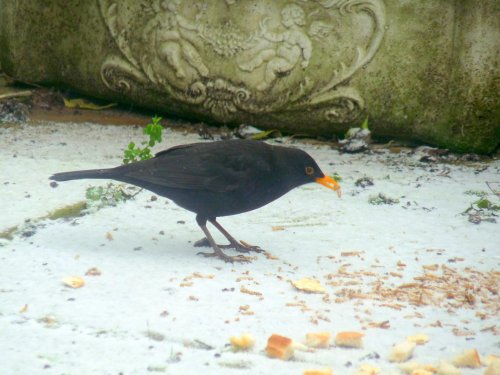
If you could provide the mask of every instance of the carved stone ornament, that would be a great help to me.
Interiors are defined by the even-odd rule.
[[[108,88],[130,96],[139,88],[153,91],[156,96],[166,98],[222,122],[236,122],[239,113],[258,115],[308,110],[312,115],[332,123],[348,123],[359,117],[364,112],[364,101],[349,80],[368,64],[377,51],[385,32],[385,10],[382,0],[305,0],[293,2],[261,0],[247,1],[235,0],[203,1],[159,0],[130,2],[99,0],[101,14],[119,52],[107,56],[101,67],[101,77]]]

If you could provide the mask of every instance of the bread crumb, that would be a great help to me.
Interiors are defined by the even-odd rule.
[[[88,276],[99,276],[103,273],[96,267],[92,267],[86,271],[85,275]]]
[[[249,289],[244,286],[241,286],[240,288],[240,292],[243,293],[256,296],[262,296],[262,293],[257,291],[254,291]]]
[[[364,334],[359,332],[351,332],[348,331],[344,332],[338,332],[335,338],[335,343],[336,345],[341,347],[360,348],[363,346],[362,337],[363,339]]]
[[[416,343],[418,345],[422,345],[428,342],[429,340],[429,336],[426,334],[415,334],[417,335],[412,335],[407,337],[406,339],[407,341]]]
[[[410,358],[411,357],[416,346],[415,342],[403,341],[393,346],[393,347],[390,354],[389,359],[392,362],[403,362]]]
[[[293,345],[293,340],[289,338],[280,335],[274,334],[269,337],[266,349],[266,353],[269,357],[274,358],[282,359],[283,360],[287,360],[294,356],[294,352]]]
[[[333,375],[333,370],[331,369],[308,369],[310,370],[305,370],[303,373],[303,375]]]
[[[484,373],[484,375],[496,375],[500,374],[500,358],[496,356],[491,356],[494,357],[490,362]]]
[[[453,358],[452,363],[457,367],[462,367],[477,368],[481,366],[481,363],[479,355],[476,349],[469,349],[465,350],[460,354]]]
[[[434,373],[434,372],[423,369],[417,369],[412,372],[411,375],[433,375]]]
[[[250,334],[246,333],[247,334],[243,334],[240,336],[231,336],[229,340],[233,349],[236,350],[247,350],[251,349],[254,345],[255,341],[254,337]]]
[[[71,276],[73,277],[67,277],[62,279],[63,284],[69,287],[74,288],[80,288],[84,286],[85,284],[85,282],[83,278],[75,276]]]
[[[306,345],[310,347],[317,348],[327,348],[329,345],[329,343],[331,335],[329,332],[319,332],[317,333],[307,333],[306,336]]]
[[[496,361],[500,361],[500,356],[492,354],[491,354],[483,358],[483,364],[487,366],[489,366],[492,362]]]
[[[443,361],[439,364],[438,368],[437,375],[461,375],[461,371],[456,367],[450,363]]]
[[[381,372],[380,368],[374,367],[370,365],[364,364],[362,364],[354,374],[355,375],[375,375],[380,373]]]
[[[297,289],[305,292],[312,293],[325,293],[326,289],[320,283],[320,282],[314,279],[308,278],[303,278],[297,281],[292,281],[292,285]]]
[[[410,361],[412,362],[406,362],[401,364],[399,367],[405,374],[411,375],[415,375],[415,372],[419,370],[423,370],[428,372],[433,373],[437,372],[437,370],[434,366],[427,364],[422,364],[418,362],[414,361]]]

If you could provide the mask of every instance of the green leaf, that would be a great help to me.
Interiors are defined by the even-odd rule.
[[[69,99],[63,98],[64,103],[65,107],[70,108],[75,108],[93,110],[100,110],[109,108],[113,107],[117,105],[117,103],[112,103],[105,105],[98,105],[89,101],[88,100],[79,98],[75,99]]]
[[[266,139],[272,137],[280,137],[282,136],[281,132],[277,129],[273,129],[271,130],[263,131],[252,135],[250,138],[254,140],[261,140]]]
[[[162,138],[162,134],[163,128],[160,123],[161,117],[154,116],[151,123],[146,126],[143,130],[144,134],[149,136],[149,140],[142,141],[141,144],[145,146],[143,148],[137,147],[134,142],[130,142],[127,149],[124,150],[124,154],[123,163],[126,164],[137,161],[150,159],[154,156],[151,153],[150,147],[154,147],[157,142],[161,142]]]
[[[484,198],[475,202],[478,208],[483,209],[487,209],[491,208],[492,204],[488,199]]]
[[[369,130],[368,122],[368,118],[367,116],[363,122],[360,127],[361,127],[361,129]]]

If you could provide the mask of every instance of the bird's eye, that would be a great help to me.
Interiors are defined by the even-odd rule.
[[[314,168],[309,166],[305,168],[305,173],[309,176],[313,175],[314,173]]]

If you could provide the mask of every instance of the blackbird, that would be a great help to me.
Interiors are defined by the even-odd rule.
[[[307,183],[316,182],[336,191],[340,195],[340,187],[336,181],[324,174],[310,155],[300,149],[270,145],[261,141],[247,140],[227,140],[215,142],[180,145],[157,153],[154,158],[112,168],[57,173],[49,178],[56,181],[63,181],[79,179],[111,179],[135,185],[144,188],[173,201],[178,205],[197,214],[196,221],[204,233],[209,244],[213,249],[213,253],[199,253],[208,257],[217,257],[227,262],[248,261],[246,256],[229,256],[222,252],[221,248],[232,248],[245,254],[251,251],[262,252],[260,248],[236,240],[217,222],[216,217],[233,215],[256,209],[273,201],[294,188]],[[207,220],[227,238],[229,245],[217,245],[207,228]]]

